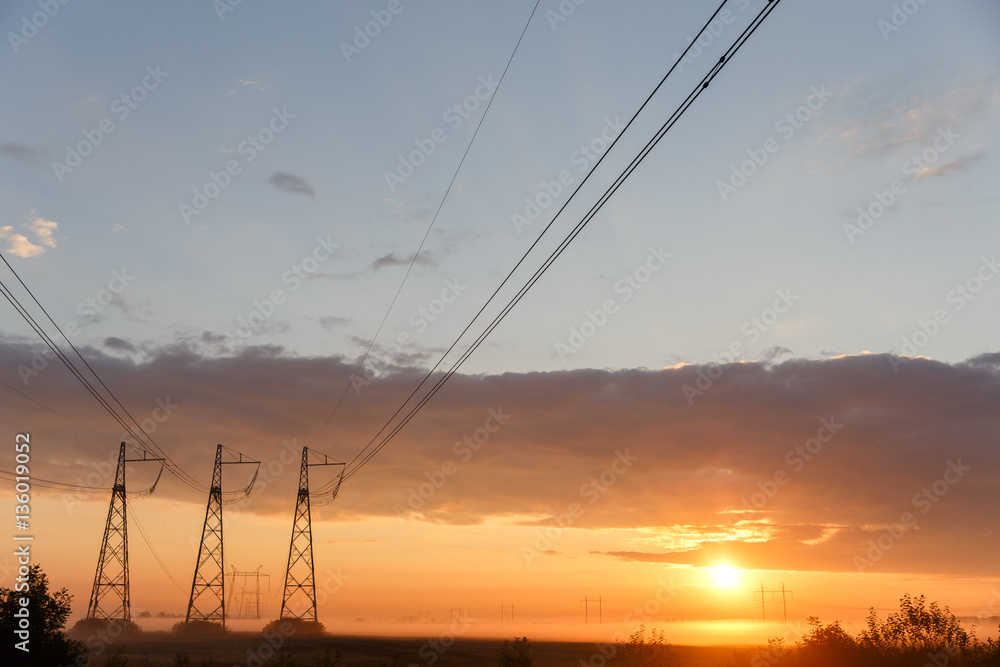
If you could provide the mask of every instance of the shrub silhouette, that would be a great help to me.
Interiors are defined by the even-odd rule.
[[[281,618],[272,620],[262,628],[262,634],[273,635],[277,634],[283,637],[313,637],[322,636],[326,634],[325,626],[321,623],[298,618]]]
[[[48,578],[42,571],[39,565],[31,565],[27,577],[28,591],[19,591],[8,588],[0,588],[0,633],[4,638],[0,652],[0,663],[8,665],[21,664],[53,665],[72,664],[78,657],[86,654],[86,649],[81,642],[70,640],[62,630],[69,615],[72,598],[65,587],[49,595]],[[21,617],[15,616],[21,609],[20,598],[28,598],[29,653],[16,649],[15,644],[21,640],[14,632],[19,629]]]
[[[227,636],[231,631],[218,622],[197,619],[187,622],[183,621],[179,621],[172,626],[172,632],[179,636],[191,638],[220,637]]]
[[[498,653],[499,663],[500,667],[532,667],[534,661],[533,650],[529,640],[525,637],[520,638],[515,638],[512,642],[505,640]]]
[[[120,619],[111,620],[92,618],[78,620],[67,633],[70,638],[84,640],[95,638],[101,641],[105,638],[113,640],[123,636],[133,636],[142,632],[141,628],[133,621]]]
[[[811,629],[792,649],[786,649],[781,638],[770,639],[769,647],[751,656],[744,654],[734,658],[733,665],[764,665],[779,667],[831,667],[845,665],[853,667],[923,667],[930,665],[957,667],[997,667],[1000,663],[1000,640],[978,640],[973,632],[962,627],[957,617],[947,607],[941,608],[935,601],[928,605],[925,596],[914,597],[906,593],[901,599],[899,611],[890,613],[885,620],[880,619],[874,608],[870,609],[866,628],[855,638],[842,628],[839,621],[824,626],[816,617],[809,617]]]
[[[648,641],[645,636],[645,626],[641,624],[638,628],[629,638],[627,642],[616,642],[614,655],[610,662],[616,665],[621,665],[629,667],[666,666],[674,664],[670,649],[670,644],[666,641],[664,632],[652,630]]]

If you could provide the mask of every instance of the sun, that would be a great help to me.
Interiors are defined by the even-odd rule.
[[[739,571],[735,568],[727,564],[721,564],[712,568],[715,582],[717,586],[729,588],[733,587],[739,583]]]

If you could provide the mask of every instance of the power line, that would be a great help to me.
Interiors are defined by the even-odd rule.
[[[94,493],[112,491],[114,487],[102,487],[67,483],[32,476],[31,481],[33,486],[65,491]],[[149,453],[144,449],[138,448],[127,443],[123,443],[130,449],[143,456],[143,459],[127,459],[127,463],[141,462],[146,460],[161,462],[161,470],[151,485],[142,491],[128,494],[128,500],[141,500],[150,496],[155,490],[161,477],[163,468],[162,463],[159,459],[147,459],[145,455]],[[0,479],[14,481],[16,477],[16,472],[0,468]]]
[[[134,430],[130,425],[62,350],[27,310],[8,287],[0,279],[0,292],[57,357],[103,407],[142,448],[150,448],[152,452],[165,459],[165,465],[172,474],[184,483],[196,490],[205,491],[208,487],[203,486],[171,459],[124,406],[59,326],[6,258],[0,252],[0,258],[41,311],[83,363],[104,390],[131,421],[138,430]]]
[[[348,463],[349,468],[374,442],[413,397],[449,354],[506,284],[562,213],[617,143],[662,86],[697,40],[722,9],[728,0],[724,0],[681,55],[639,107],[622,130],[598,159],[536,239],[459,335],[424,378],[362,451]],[[364,465],[371,457],[364,458],[358,468]],[[354,471],[350,469],[347,475],[348,479]]]
[[[666,134],[684,114],[723,68],[749,39],[781,0],[769,0],[768,3],[667,120],[598,201],[527,282],[447,372],[443,374],[429,391],[371,452],[365,453],[434,374],[447,356],[476,321],[535,247],[539,241],[580,190],[618,140],[627,130],[706,29],[725,4],[724,1],[629,121],[625,127],[595,164],[524,255],[435,365],[379,431],[349,464],[345,479],[349,479],[389,442],[443,386],[561,254]],[[353,465],[360,457],[362,462]]]
[[[186,592],[185,590],[173,576],[167,568],[154,547],[148,537],[138,520],[137,516],[132,508],[126,504],[126,508],[141,536],[157,562],[163,571],[175,586],[182,592]]]
[[[25,393],[19,390],[0,379],[0,384],[51,413],[77,426],[97,435],[112,441],[118,441],[112,436],[99,432],[76,421],[49,407]]]
[[[107,393],[144,435],[146,435],[139,424],[108,387],[54,320],[48,312],[41,304],[32,292],[2,254],[0,254],[0,258],[15,277],[34,302],[62,337],[104,389]],[[18,301],[17,303],[20,307],[29,318],[34,325],[37,331],[42,331],[33,318],[32,318]],[[16,301],[16,297],[12,300],[13,295],[4,284],[5,296],[11,295],[7,298],[13,305]],[[75,371],[79,378],[84,381],[88,387],[92,387],[89,382],[85,380],[79,371]],[[64,360],[69,361],[60,350],[58,353]],[[46,334],[45,339],[51,342],[51,340]],[[72,361],[68,365],[73,366]],[[106,404],[103,400],[102,396],[102,404]],[[131,434],[131,429],[128,429]],[[113,408],[110,409],[114,412]]]
[[[37,486],[59,490],[71,491],[100,492],[112,491],[112,487],[98,487],[65,483],[39,478],[32,476],[31,481],[32,486]],[[11,481],[15,480],[15,473],[11,471],[0,469],[0,479]]]
[[[319,430],[307,444],[311,445],[322,433],[332,420],[365,363],[397,300],[426,242],[468,156],[498,91],[508,71],[541,0],[537,0],[498,81],[497,87],[492,92],[466,149],[434,213],[422,239],[391,301],[389,306],[365,352],[335,405],[333,410]]]
[[[114,410],[108,402],[96,389],[43,329],[24,307],[5,284],[0,279],[0,293],[8,300],[18,313],[41,338],[60,361],[84,386],[114,419],[133,437],[140,441],[130,427]],[[0,257],[5,262],[20,282],[20,278],[2,255]]]

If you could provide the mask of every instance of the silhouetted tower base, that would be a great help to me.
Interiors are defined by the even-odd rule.
[[[290,546],[280,618],[297,618],[314,622],[318,620],[315,590],[315,572],[313,556],[308,471],[309,465],[346,465],[338,462],[330,462],[324,454],[322,462],[310,464],[308,460],[308,448],[304,447],[303,451]],[[339,479],[333,493],[335,498],[339,485]],[[343,476],[343,468],[340,474],[341,481]]]
[[[223,536],[222,507],[222,445],[218,444],[216,454],[212,482],[210,487],[205,520],[186,618],[186,622],[193,620],[220,621],[224,627],[226,622],[225,599],[224,545]]]
[[[93,618],[109,620],[130,620],[129,572],[128,565],[125,475],[125,458],[126,444],[121,442],[114,484],[99,558],[86,618]]]

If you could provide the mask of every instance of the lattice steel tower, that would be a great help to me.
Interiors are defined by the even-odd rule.
[[[86,618],[115,619],[130,620],[130,606],[127,537],[127,523],[125,499],[125,443],[121,442],[114,485],[93,587]],[[113,597],[115,606],[112,610],[101,606],[107,597]]]
[[[190,622],[193,614],[198,620],[214,621],[219,620],[225,627],[225,594],[223,525],[222,516],[222,445],[218,444],[217,449],[199,551],[185,622]],[[198,604],[206,604],[206,598],[208,603],[208,611],[204,611]]]
[[[343,462],[331,462],[324,454],[322,462],[308,463],[308,447],[303,447],[300,475],[285,581],[280,618],[299,618],[316,622],[318,618],[315,591],[315,572],[313,556],[308,471],[309,466],[328,465],[346,466]],[[335,498],[343,477],[343,468],[335,482],[330,499]]]
[[[126,443],[121,441],[111,500],[93,586],[86,617],[108,620],[131,620],[130,609],[125,468],[125,464],[130,462],[151,461],[161,462],[161,475],[163,458],[148,458],[144,450],[142,459],[126,459]],[[156,481],[151,488],[139,495],[149,495],[155,490]],[[107,606],[113,601],[114,607]]]
[[[231,455],[238,454],[238,460],[222,462],[223,445],[219,444],[216,451],[212,482],[210,487],[205,519],[185,622],[193,620],[220,621],[225,628],[226,620],[223,524],[222,509],[222,465],[227,464],[256,463],[259,471],[259,462],[251,459],[244,459],[243,455],[229,450]],[[256,473],[243,494],[248,495],[256,477]]]

